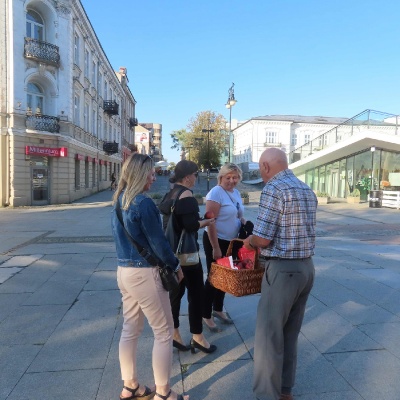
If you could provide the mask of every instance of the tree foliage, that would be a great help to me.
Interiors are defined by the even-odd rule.
[[[200,168],[219,167],[221,157],[225,150],[226,130],[226,121],[223,116],[212,111],[203,111],[198,113],[195,117],[191,118],[187,126],[188,130],[182,129],[178,131],[174,131],[171,135],[173,142],[172,148],[183,149],[186,153],[188,158],[197,163]]]

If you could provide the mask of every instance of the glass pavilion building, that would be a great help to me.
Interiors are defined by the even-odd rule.
[[[359,189],[361,194],[361,200],[367,200],[369,190],[400,191],[400,131],[399,126],[400,116],[371,110],[366,110],[361,113],[303,145],[297,148],[289,154],[290,169],[314,190],[327,193],[332,198],[345,198],[355,189]]]

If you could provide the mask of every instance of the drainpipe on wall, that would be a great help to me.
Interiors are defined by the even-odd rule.
[[[3,35],[4,47],[3,47],[5,54],[3,55],[4,65],[4,75],[2,72],[3,79],[0,84],[5,92],[4,97],[4,106],[0,104],[0,108],[7,112],[0,113],[0,118],[5,119],[6,127],[5,139],[2,141],[4,146],[3,151],[5,158],[2,167],[4,168],[6,181],[4,186],[5,188],[5,193],[1,193],[1,197],[0,201],[6,206],[9,206],[11,189],[10,168],[10,137],[9,133],[10,125],[10,115],[8,111],[9,103],[9,97],[8,92],[10,85],[9,86],[8,65],[8,51],[9,45],[7,40],[8,14],[8,0],[4,4],[3,24],[4,28]]]

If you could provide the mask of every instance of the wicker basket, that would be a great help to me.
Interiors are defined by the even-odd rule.
[[[214,287],[232,295],[238,297],[259,293],[261,292],[261,285],[264,272],[264,268],[259,268],[258,258],[256,257],[253,270],[249,270],[245,269],[241,270],[236,270],[219,265],[216,263],[212,263],[208,279],[209,281]],[[241,239],[235,239],[231,241],[227,251],[226,256],[232,255],[233,243],[238,241],[243,242]]]

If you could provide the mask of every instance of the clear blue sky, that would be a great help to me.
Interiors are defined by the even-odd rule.
[[[127,67],[131,90],[137,102],[136,113],[139,122],[154,122],[163,124],[163,154],[168,161],[179,162],[179,152],[171,149],[170,132],[186,127],[190,119],[201,111],[212,110],[229,118],[229,112],[225,107],[229,87],[235,82],[235,96],[238,102],[232,109],[232,118],[242,120],[270,114],[351,117],[367,108],[396,114],[400,112],[399,46],[400,40],[400,0],[162,0],[121,0],[115,2],[108,0],[82,0],[83,5],[113,68]]]

